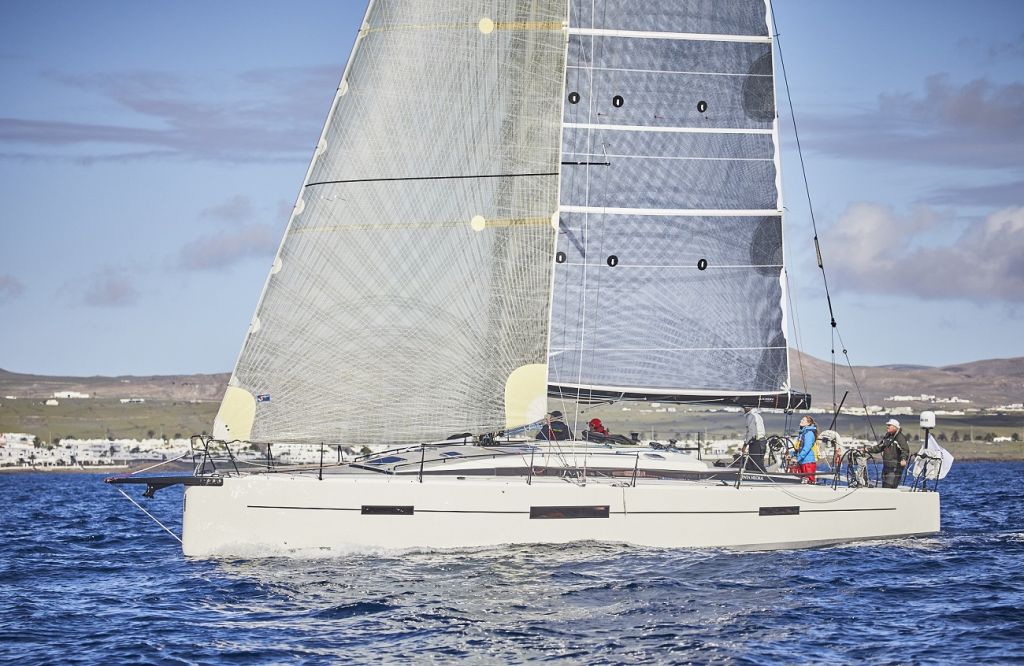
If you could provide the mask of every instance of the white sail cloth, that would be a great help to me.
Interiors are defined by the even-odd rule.
[[[236,426],[222,429],[231,438],[265,441],[342,441],[348,444],[399,444],[439,440],[453,433],[494,431],[510,424],[509,404],[540,402],[533,419],[545,413],[545,364],[558,190],[561,93],[565,68],[566,2],[444,0],[372,2],[232,378],[232,406],[225,401],[221,416],[241,414]],[[533,420],[525,407],[518,422]]]
[[[919,450],[912,470],[915,477],[933,480],[944,479],[949,472],[954,461],[954,456],[948,451],[939,445],[933,436],[929,434],[926,445]]]

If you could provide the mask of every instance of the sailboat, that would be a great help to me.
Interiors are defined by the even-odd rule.
[[[935,492],[798,483],[798,476],[718,470],[687,451],[640,443],[534,440],[553,403],[563,409],[598,401],[705,403],[793,410],[810,407],[810,396],[790,388],[784,273],[779,135],[775,101],[771,8],[767,0],[628,2],[620,0],[371,0],[250,326],[195,475],[135,480],[156,488],[184,483],[183,551],[194,557],[311,549],[476,547],[500,544],[596,540],[664,547],[788,548],[938,532],[939,496]],[[212,449],[293,442],[387,450],[349,462],[307,469],[210,467]]]

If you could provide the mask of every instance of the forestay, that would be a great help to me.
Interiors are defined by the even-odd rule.
[[[667,0],[639,3],[622,0],[572,0],[565,94],[560,218],[549,361],[552,392],[585,397],[625,395],[636,398],[777,395],[790,392],[782,283],[783,241],[769,10],[765,0]]]
[[[545,364],[557,201],[561,97],[567,9],[564,3],[526,0],[482,4],[471,0],[372,1],[235,369],[214,432],[220,438],[262,441],[343,441],[350,444],[430,441],[461,431],[492,431],[539,417],[545,409]]]

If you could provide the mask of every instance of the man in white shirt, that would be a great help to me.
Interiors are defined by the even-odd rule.
[[[744,444],[746,455],[745,460],[749,460],[749,464],[743,466],[758,472],[765,472],[764,459],[766,450],[765,429],[762,417],[758,409],[748,406],[744,406],[746,429]]]

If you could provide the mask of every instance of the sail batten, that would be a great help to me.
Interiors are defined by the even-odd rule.
[[[805,393],[789,390],[748,392],[725,390],[702,390],[698,389],[675,391],[647,388],[608,387],[560,385],[549,385],[549,395],[560,400],[573,400],[583,403],[612,402],[628,401],[637,402],[653,402],[673,404],[715,404],[733,406],[745,406],[791,410],[811,408],[811,396]]]
[[[568,129],[575,129],[634,132],[669,133],[712,134],[733,134],[772,135],[772,130],[761,128],[702,127],[692,126],[688,127],[684,126],[640,125],[618,125],[595,123],[586,123],[568,122],[563,125]]]
[[[576,28],[723,34],[761,36],[769,36],[764,3],[759,0],[713,0],[674,0],[658,2],[637,2],[633,0],[573,0],[571,4],[570,29]]]
[[[587,70],[617,72],[625,72],[648,73],[670,74],[689,75],[698,74],[710,76],[722,76],[741,77],[756,76],[770,78],[772,74],[752,74],[748,72],[725,72],[709,71],[687,70],[653,69],[618,67],[612,67],[569,65],[567,70]]]
[[[653,347],[631,348],[604,348],[600,351],[613,352],[640,352],[644,353],[657,352],[692,352],[715,351],[742,351],[776,349],[785,349],[785,347],[774,347],[752,346],[750,347],[691,347],[687,348],[681,347]],[[553,354],[566,351],[574,351],[574,348],[564,348],[553,347],[549,350]]]
[[[662,216],[728,216],[749,217],[772,216],[781,215],[780,211],[768,209],[747,210],[735,209],[689,209],[667,208],[625,208],[586,206],[577,206],[565,205],[560,207],[560,211],[567,213],[592,213],[612,216],[619,215]]]
[[[700,33],[688,33],[657,31],[622,30],[612,29],[589,28],[574,27],[569,29],[569,35],[612,37],[621,37],[637,39],[652,39],[698,41],[738,42],[749,43],[770,43],[770,37],[766,36],[720,34]]]
[[[789,392],[785,390],[767,391],[738,391],[727,389],[688,389],[686,394],[721,397],[730,396],[784,395]],[[557,385],[560,390],[575,390],[582,394],[586,392],[603,393],[619,393],[633,391],[634,387],[592,385],[579,385],[566,383]],[[675,395],[677,391],[660,388],[640,387],[644,395],[654,396],[661,395]]]

